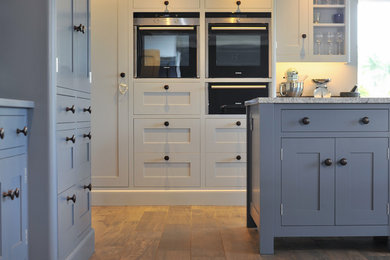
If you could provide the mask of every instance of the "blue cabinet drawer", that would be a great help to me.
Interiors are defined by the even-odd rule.
[[[68,123],[75,122],[76,120],[76,113],[77,107],[76,100],[75,96],[73,96],[57,94],[57,123]]]
[[[67,189],[74,184],[77,179],[76,162],[76,145],[79,140],[75,129],[71,129],[67,130],[61,130],[57,131],[57,159],[58,181],[58,193],[60,193]]]
[[[92,108],[91,107],[91,101],[89,98],[81,97],[77,97],[77,105],[76,112],[77,122],[89,122],[91,119]]]
[[[92,189],[91,182],[91,178],[89,177],[79,182],[81,183],[76,185],[77,189],[77,200],[76,207],[77,229],[77,236],[81,236],[85,230],[89,228],[91,225],[91,194],[90,189]]]
[[[26,112],[22,110],[8,109],[0,111],[0,149],[6,149],[21,146],[27,145],[27,137],[24,133],[25,129],[28,133],[27,124],[27,119]]]
[[[76,132],[76,157],[75,159],[76,163],[76,167],[78,180],[82,180],[90,176],[91,170],[91,137],[92,139],[91,132],[91,128],[89,127],[85,127],[81,128],[78,128]]]
[[[294,132],[311,131],[315,132],[330,131],[334,131],[343,132],[347,131],[356,132],[358,131],[363,132],[374,131],[381,132],[385,132],[389,130],[389,115],[388,110],[384,109],[363,110],[353,109],[338,110],[338,109],[308,110],[282,110],[281,114],[282,130],[284,132]]]
[[[77,229],[76,222],[77,224],[76,215],[76,206],[79,199],[77,195],[77,190],[75,186],[73,186],[62,193],[58,197],[58,233],[59,259],[64,259],[74,248],[76,244]],[[75,198],[75,201],[72,199]]]

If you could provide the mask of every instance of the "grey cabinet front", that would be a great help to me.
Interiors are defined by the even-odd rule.
[[[310,139],[296,138],[287,138],[282,140],[282,205],[282,225],[334,225],[334,167],[325,165],[325,161],[329,159],[333,161],[334,155],[334,139],[330,138],[314,138]]]
[[[388,225],[387,207],[388,199],[388,162],[387,158],[388,138],[341,138],[336,140],[336,155],[337,159],[336,172],[336,225]]]

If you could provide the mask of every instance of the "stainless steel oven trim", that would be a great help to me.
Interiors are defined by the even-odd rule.
[[[249,89],[263,89],[269,87],[266,85],[247,85],[243,84],[239,85],[230,85],[210,84],[210,88],[215,89]]]
[[[197,69],[196,67],[197,71],[196,76],[199,80],[200,76],[200,27],[198,26],[196,26],[197,34],[197,52],[196,56],[197,56],[196,60],[197,64]]]
[[[139,26],[199,26],[200,24],[200,19],[198,18],[175,18],[169,17],[167,18],[134,18],[134,25]]]
[[[209,29],[208,31],[209,24],[220,23],[236,24],[243,23],[261,23],[268,24],[268,28],[269,50],[269,73],[268,78],[272,78],[272,62],[273,64],[272,49],[273,42],[272,33],[272,18],[243,18],[231,17],[229,18],[206,18],[206,46],[205,50],[206,54],[206,78],[209,78],[209,51],[208,53],[209,45],[208,47]]]
[[[177,31],[194,30],[195,28],[195,26],[138,26],[138,29],[141,30],[179,30]]]
[[[137,49],[138,45],[137,38],[137,26],[134,26],[133,37],[134,40],[133,45],[133,51],[134,73],[133,77],[136,78],[137,78],[138,56]]]

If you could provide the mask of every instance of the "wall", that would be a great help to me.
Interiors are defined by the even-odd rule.
[[[0,97],[5,98],[25,99],[35,101],[35,105],[29,143],[28,201],[29,205],[29,259],[56,259],[57,237],[56,232],[57,228],[56,191],[57,181],[55,175],[54,154],[54,122],[49,118],[54,118],[52,114],[55,113],[52,89],[53,81],[51,71],[54,47],[53,40],[53,34],[55,26],[53,22],[54,6],[54,0],[36,0],[32,1],[16,0],[1,0],[0,6]]]

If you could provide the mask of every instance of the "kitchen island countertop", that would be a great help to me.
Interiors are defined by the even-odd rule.
[[[319,98],[309,97],[277,97],[273,98],[269,97],[267,98],[256,98],[245,102],[246,106],[254,105],[260,103],[289,104],[294,104],[292,103],[301,104],[327,104],[325,103],[333,104],[331,103],[340,104],[365,104],[363,103],[372,104],[381,104],[390,103],[390,98],[367,98],[345,97]]]

